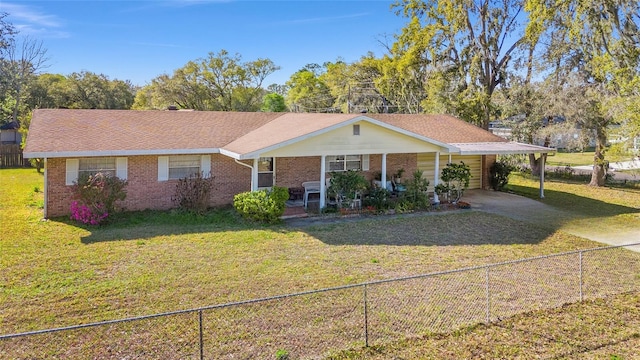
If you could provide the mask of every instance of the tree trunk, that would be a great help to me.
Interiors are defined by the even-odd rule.
[[[541,172],[540,173],[541,167],[541,159],[545,158],[544,159],[546,164],[547,153],[542,153],[538,159],[535,158],[535,154],[531,153],[530,155],[529,153],[529,161],[532,174],[532,175],[536,176],[540,176]],[[547,136],[545,139],[543,146],[548,147],[550,143],[550,138]],[[533,143],[533,140],[531,136],[530,139],[530,143]]]
[[[594,162],[592,174],[591,179],[589,186],[605,186],[605,181],[606,174],[608,167],[608,162],[604,161],[604,156],[606,141],[606,134],[602,128],[598,127],[596,130],[596,143],[594,157]]]

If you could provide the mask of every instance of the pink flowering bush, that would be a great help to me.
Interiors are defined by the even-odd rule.
[[[85,224],[94,225],[101,225],[116,208],[116,202],[126,199],[126,189],[127,181],[107,174],[98,173],[93,175],[85,175],[80,177],[73,187],[74,195],[75,200],[71,203],[70,209],[71,215],[71,219]]]
[[[108,212],[105,211],[103,205],[99,204],[92,209],[92,208],[86,205],[82,204],[77,201],[73,201],[70,206],[71,214],[71,219],[85,224],[94,225],[98,225],[104,221],[108,216]]]

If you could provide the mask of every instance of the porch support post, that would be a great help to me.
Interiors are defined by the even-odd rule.
[[[544,197],[544,187],[545,167],[545,158],[544,154],[540,154],[540,184],[539,195],[542,200]]]
[[[448,164],[452,163],[452,157],[451,153],[449,153],[448,158]]]
[[[435,191],[435,186],[437,186],[439,182],[439,162],[440,152],[436,152],[435,155],[435,159],[434,180],[434,193],[433,197],[434,201],[435,204],[439,204],[439,198],[436,192]]]
[[[258,159],[257,157],[253,159],[253,164],[251,178],[251,191],[257,191],[258,189]]]
[[[385,153],[382,154],[381,173],[381,184],[382,188],[386,189],[386,184],[387,178],[386,180],[387,164],[387,154]]]
[[[326,155],[321,155],[321,160],[320,183],[320,195],[319,210],[321,210],[326,207]]]

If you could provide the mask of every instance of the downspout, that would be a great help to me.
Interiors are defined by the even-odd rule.
[[[542,156],[542,154],[541,153],[540,160],[540,186],[539,195],[541,199],[544,199],[544,186],[545,168],[545,160],[546,156]]]
[[[320,197],[319,210],[321,211],[325,208],[326,204],[326,155],[321,155],[321,161],[320,184]]]
[[[47,158],[45,157],[43,161],[44,171],[44,187],[43,191],[44,199],[44,208],[43,215],[45,219],[47,218],[48,200],[48,173]]]
[[[257,188],[257,186],[254,190],[254,167],[245,163],[242,162],[237,159],[234,158],[234,161],[239,164],[247,167],[251,169],[251,191],[255,191]],[[254,159],[254,166],[256,165],[255,162],[257,162],[257,159]]]

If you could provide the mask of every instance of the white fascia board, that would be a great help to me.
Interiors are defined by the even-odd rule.
[[[249,158],[235,152],[230,151],[222,148],[220,148],[219,151],[219,153],[228,157],[238,160],[249,159]]]
[[[434,140],[400,128],[385,123],[365,116],[360,115],[353,118],[325,128],[276,144],[248,153],[239,155],[238,160],[258,158],[262,154],[289,145],[312,138],[339,128],[347,126],[360,121],[366,121],[373,124],[402,134],[419,140],[424,141],[443,148],[443,152],[457,153],[461,150],[453,145]],[[221,149],[220,153],[223,153],[223,149]]]
[[[61,158],[84,157],[97,157],[120,156],[133,156],[156,155],[173,155],[196,154],[213,154],[220,153],[220,148],[199,148],[197,149],[164,149],[142,150],[115,150],[93,151],[71,151],[49,152],[27,152],[23,153],[23,157],[28,158]]]

